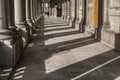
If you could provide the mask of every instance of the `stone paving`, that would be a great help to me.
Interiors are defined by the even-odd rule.
[[[102,43],[97,41],[92,35],[86,32],[87,33],[81,33],[77,30],[76,29],[69,26],[68,27],[68,23],[66,23],[59,18],[45,18],[44,22],[43,21],[39,24],[44,23],[42,26],[41,24],[40,27],[36,32],[36,33],[33,37],[32,41],[29,45],[17,66],[10,78],[10,80],[120,80],[120,53],[112,48]]]
[[[8,80],[9,79],[9,75],[10,75],[12,71],[12,67],[0,67],[0,80]]]

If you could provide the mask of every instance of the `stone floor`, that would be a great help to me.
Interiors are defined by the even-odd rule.
[[[10,78],[10,80],[120,80],[120,53],[112,48],[100,42],[99,42],[90,35],[92,34],[86,33],[81,33],[74,28],[68,26],[68,23],[66,23],[59,18],[48,18],[46,19],[39,24],[43,23],[45,24],[40,25],[39,28],[36,33],[33,37],[32,41],[29,45],[17,66]]]
[[[0,80],[8,80],[9,79],[9,75],[10,75],[12,71],[12,67],[0,67]]]

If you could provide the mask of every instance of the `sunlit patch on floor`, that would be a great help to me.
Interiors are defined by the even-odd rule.
[[[65,67],[76,63],[81,62],[88,59],[101,54],[108,51],[112,49],[113,48],[108,48],[104,49],[104,47],[102,49],[101,46],[105,46],[104,44],[100,45],[102,43],[99,42],[97,43],[96,43],[84,46],[83,47],[79,47],[74,49],[70,49],[69,51],[66,50],[64,51],[62,51],[53,55],[51,56],[53,57],[51,57],[46,60],[45,61],[46,69],[46,73],[49,73],[60,69]],[[97,49],[97,51],[92,50],[94,49]],[[66,51],[67,51],[67,54],[66,52]]]
[[[120,76],[115,79],[116,80],[120,80]]]
[[[14,76],[13,79],[14,80],[19,80],[23,78],[26,68],[27,67],[19,67],[21,68],[17,68],[13,76]]]

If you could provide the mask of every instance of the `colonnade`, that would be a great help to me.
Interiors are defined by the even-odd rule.
[[[81,32],[88,32],[95,36],[94,37],[103,42],[117,49],[120,49],[120,24],[120,0],[50,0],[49,5],[49,14],[50,16],[59,17],[66,22],[69,23],[69,27],[70,26]],[[37,28],[38,24],[38,23],[42,17],[43,11],[44,13],[44,8],[42,0],[0,0],[0,65],[13,65],[16,63],[20,56],[22,52],[30,41],[31,37],[34,33]]]
[[[76,29],[79,29],[81,25],[82,20],[81,22],[82,18],[83,20],[83,4],[85,3],[82,3],[86,1],[80,0],[63,0],[62,3],[62,17],[64,21],[69,22],[69,25],[73,27],[77,26],[76,27]]]
[[[62,20],[69,23],[69,25],[73,27],[81,32],[88,32],[90,33],[96,38],[100,41],[101,41],[107,44],[112,47],[119,49],[120,49],[120,40],[119,36],[120,30],[120,0],[64,0],[60,1],[62,2],[61,6],[62,12],[61,11],[62,16]],[[51,0],[53,1],[55,0]]]
[[[37,28],[37,24],[42,16],[42,1],[40,0],[0,0],[0,66],[7,65],[15,65],[15,64],[18,60],[20,56],[23,52],[25,48],[30,41],[31,36],[33,35],[36,28]]]

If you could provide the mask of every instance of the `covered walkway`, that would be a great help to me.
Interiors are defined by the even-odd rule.
[[[120,80],[120,0],[0,0],[0,80]]]
[[[67,22],[62,21],[61,18],[44,18],[46,19],[40,21],[45,24],[41,24],[40,22],[39,26],[41,26],[34,35],[31,42],[26,49],[24,54],[19,61],[19,62],[12,73],[9,80],[119,80],[120,72],[119,67],[120,69],[120,63],[119,65],[120,60],[120,56],[119,52],[118,52],[112,48],[102,43],[97,41],[89,32],[81,33],[77,30],[76,29],[69,26]]]

